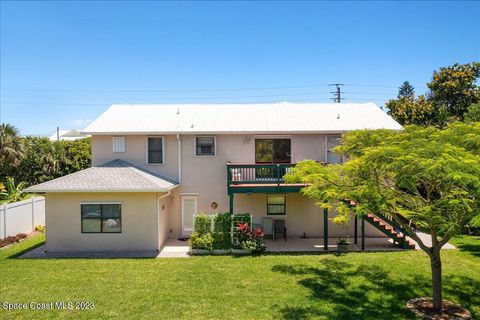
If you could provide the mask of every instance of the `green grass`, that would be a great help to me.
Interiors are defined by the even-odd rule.
[[[430,295],[430,276],[429,263],[425,254],[416,251],[388,253],[353,253],[337,257],[333,255],[269,255],[257,257],[195,257],[188,259],[73,259],[27,260],[15,258],[22,252],[43,242],[45,238],[41,235],[0,251],[0,302],[19,302],[92,301],[96,304],[93,310],[4,311],[0,308],[0,319],[19,318],[115,318],[200,319],[205,318],[228,319],[311,319],[415,319],[404,307],[405,302],[411,298]],[[480,237],[465,237],[455,238],[453,242],[460,250],[447,250],[443,251],[445,298],[458,302],[470,309],[475,318],[480,318]]]

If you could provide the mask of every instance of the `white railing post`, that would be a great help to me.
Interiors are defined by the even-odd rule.
[[[31,199],[31,203],[32,209],[31,207],[32,227],[32,232],[35,228],[35,197],[32,197]]]
[[[4,229],[4,238],[8,237],[7,236],[7,217],[6,219],[7,215],[7,204],[2,205],[4,206],[4,227],[3,225]]]

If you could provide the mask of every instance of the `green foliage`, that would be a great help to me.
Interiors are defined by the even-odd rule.
[[[397,99],[389,100],[385,106],[389,109],[388,113],[402,125],[411,125],[428,126],[433,125],[443,128],[449,123],[460,120],[466,120],[469,106],[480,102],[480,88],[475,83],[480,76],[480,63],[475,62],[462,65],[456,64],[439,70],[434,72],[432,81],[426,84],[430,90],[426,95],[421,95],[416,99],[410,89],[414,89],[403,84],[399,92]]]
[[[191,248],[194,249],[212,250],[213,248],[213,241],[214,241],[211,233],[207,233],[203,235],[198,234],[200,233],[194,232],[191,236],[189,242]]]
[[[199,236],[203,236],[207,234],[211,234],[212,230],[211,231],[212,224],[211,215],[199,214],[194,216],[194,233],[198,234]]]
[[[231,245],[231,232],[232,216],[229,212],[219,213],[214,216],[214,229],[213,233],[214,245],[213,243],[214,249],[230,249]]]
[[[476,103],[469,106],[465,115],[465,122],[469,123],[474,122],[479,122],[480,120],[480,103]]]
[[[399,88],[399,90],[397,98],[400,99],[404,98],[407,99],[413,100],[415,95],[414,87],[407,81],[404,81],[402,85]]]
[[[26,184],[25,182],[21,182],[15,185],[15,181],[13,177],[7,177],[3,186],[2,190],[0,190],[0,200],[4,200],[8,203],[13,202],[20,201],[24,199],[25,195],[23,192],[24,187],[25,188]]]
[[[480,63],[474,62],[461,65],[457,64],[448,67],[442,68],[434,72],[432,81],[426,85],[430,90],[429,100],[437,106],[445,106],[449,114],[459,120],[463,120],[468,107],[472,104],[480,102],[480,87],[475,84],[476,80],[480,77]]]
[[[14,177],[16,181],[25,181],[27,186],[40,183],[72,173],[90,167],[91,163],[91,139],[87,138],[71,141],[66,141],[52,142],[48,138],[34,137],[28,137],[22,138],[10,135],[16,132],[8,125],[1,125],[0,130],[0,181],[4,182],[7,176]]]
[[[45,232],[45,226],[43,225],[36,225],[34,229],[35,231],[43,233]]]

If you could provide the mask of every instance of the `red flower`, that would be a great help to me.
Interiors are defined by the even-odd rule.
[[[238,223],[237,228],[236,227],[237,231],[238,231],[242,233],[248,232],[249,228],[249,227],[248,223]]]
[[[256,238],[263,238],[264,236],[264,232],[263,228],[260,227],[253,230],[253,236]]]

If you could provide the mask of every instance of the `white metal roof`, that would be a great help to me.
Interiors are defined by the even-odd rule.
[[[244,104],[157,104],[113,105],[82,131],[89,134],[150,133],[306,133],[339,132],[360,129],[393,129],[398,130],[403,127],[373,103],[327,103],[297,103],[282,102],[278,103]]]
[[[177,186],[177,182],[146,170],[122,160],[117,159],[97,167],[93,167],[46,182],[25,189],[26,192],[96,192],[100,191],[111,192],[165,192]]]
[[[75,129],[72,129],[68,130],[59,130],[59,140],[73,141],[74,140],[82,139],[88,136]],[[53,141],[57,141],[57,134],[56,132],[49,136],[49,140]]]

